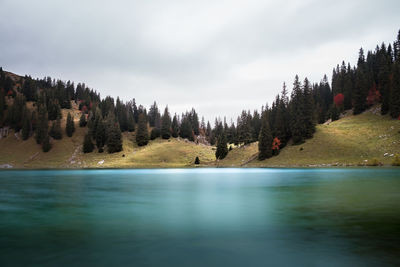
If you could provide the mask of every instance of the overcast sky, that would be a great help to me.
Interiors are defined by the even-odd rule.
[[[319,82],[325,73],[330,77],[334,66],[344,60],[355,65],[359,47],[370,50],[383,41],[387,43],[394,40],[400,27],[400,0],[367,1],[359,0],[300,0],[267,1],[263,0],[230,1],[208,0],[197,1],[185,0],[100,1],[96,0],[75,1],[69,0],[0,0],[0,64],[4,69],[22,75],[27,74],[41,78],[45,76],[84,83],[100,92],[102,97],[108,95],[119,96],[126,101],[136,97],[137,102],[148,107],[155,99],[161,108],[168,104],[172,112],[181,112],[194,106],[200,114],[211,120],[217,115],[235,119],[242,109],[258,109],[267,102],[271,102],[281,90],[282,84],[285,80],[290,90],[296,73],[303,79],[307,76],[312,82]]]

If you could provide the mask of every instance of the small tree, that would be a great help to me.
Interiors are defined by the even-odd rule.
[[[161,137],[164,139],[169,139],[171,136],[171,120],[170,115],[168,109],[168,107],[166,107],[164,111],[164,113],[162,117],[161,130]]]
[[[159,137],[160,137],[160,129],[156,128],[153,128],[151,131],[150,136],[150,140],[154,140]]]
[[[265,115],[264,115],[262,119],[262,124],[259,136],[258,150],[259,150],[258,158],[259,160],[263,160],[271,157],[272,155],[272,146],[271,148],[272,142],[272,136],[268,120]]]
[[[194,164],[197,165],[201,164],[200,163],[199,157],[197,156],[196,156]]]
[[[81,127],[85,127],[87,124],[86,116],[82,111],[82,114],[79,121],[79,126]]]
[[[22,138],[23,140],[27,140],[29,138],[30,134],[31,124],[30,126],[30,121],[29,117],[25,117],[23,118],[22,131]]]
[[[226,137],[224,133],[223,133],[219,136],[218,140],[216,152],[216,158],[219,159],[223,159],[227,156],[228,152],[227,143]]]
[[[93,151],[94,147],[93,143],[89,134],[86,134],[84,138],[83,147],[83,152],[86,153],[91,153]]]
[[[279,138],[276,137],[273,139],[272,146],[273,155],[278,155],[279,153],[280,148],[281,144],[281,140],[280,142]]]
[[[50,143],[49,137],[50,136],[46,133],[42,142],[42,151],[45,152],[46,152],[50,151],[51,147],[52,147]]]
[[[53,121],[49,134],[51,137],[57,140],[58,140],[62,139],[62,135],[61,124],[60,117],[58,117],[56,121]]]
[[[148,134],[147,121],[145,116],[146,115],[142,113],[139,115],[138,122],[138,127],[136,135],[136,142],[138,146],[144,146],[148,144],[149,138]]]
[[[108,133],[107,144],[107,148],[109,153],[114,153],[122,151],[122,147],[121,132],[120,127],[118,123],[115,123],[111,128]]]
[[[66,132],[68,137],[72,137],[73,134],[75,130],[74,122],[72,117],[70,113],[69,112],[67,116],[66,127]]]

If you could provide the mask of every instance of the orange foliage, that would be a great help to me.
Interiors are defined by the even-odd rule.
[[[281,143],[281,142],[276,136],[273,140],[272,146],[272,150],[279,150]]]

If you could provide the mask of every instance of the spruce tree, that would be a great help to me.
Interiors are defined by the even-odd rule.
[[[87,125],[86,116],[83,112],[82,114],[79,121],[79,126],[81,127],[85,127]]]
[[[52,146],[51,146],[48,133],[46,132],[42,142],[42,150],[43,152],[47,152],[50,151],[50,150]]]
[[[271,157],[272,155],[272,143],[273,139],[270,128],[268,119],[265,113],[262,118],[262,123],[258,141],[259,141],[258,146],[259,153],[258,154],[258,158],[259,160],[263,160]]]
[[[22,138],[23,140],[27,140],[30,136],[31,128],[30,115],[26,107],[25,110],[22,120]]]
[[[37,144],[41,144],[48,133],[48,123],[47,110],[45,106],[41,105],[42,106],[39,106],[38,116],[36,128],[36,136],[35,136]]]
[[[400,119],[400,58],[398,62],[394,64],[393,71],[392,89],[390,103],[390,113],[391,117],[398,119]]]
[[[83,152],[86,153],[91,153],[93,151],[94,147],[91,137],[88,133],[87,133],[84,138],[83,147]]]
[[[177,115],[175,114],[172,121],[171,127],[172,133],[171,132],[172,137],[177,138],[179,134],[179,125]]]
[[[66,133],[68,137],[72,137],[73,134],[75,130],[74,122],[72,117],[70,113],[69,112],[67,116],[66,127]]]
[[[122,151],[122,147],[121,132],[120,127],[118,123],[114,123],[108,133],[107,138],[107,147],[108,153],[114,153]]]
[[[2,123],[4,118],[5,102],[6,104],[5,100],[5,96],[4,91],[1,87],[0,90],[0,127]]]
[[[220,159],[219,160],[223,159],[227,156],[228,152],[227,143],[226,137],[224,133],[223,133],[219,136],[218,140],[216,152],[216,159]]]
[[[52,126],[49,133],[50,136],[55,139],[58,140],[62,139],[62,137],[61,122],[60,117],[58,117],[56,121],[53,121]]]
[[[130,132],[134,132],[135,130],[135,122],[134,115],[132,111],[129,111],[128,115],[127,128],[128,126],[127,130]]]
[[[138,126],[136,134],[136,142],[138,146],[144,146],[148,144],[149,138],[148,130],[147,125],[146,115],[142,113],[142,114],[139,115],[138,122]]]
[[[171,120],[170,115],[168,110],[168,106],[167,106],[164,111],[164,113],[162,117],[161,128],[161,137],[164,139],[169,139],[171,135]]]
[[[314,105],[311,88],[310,84],[307,78],[305,78],[303,86],[304,99],[303,106],[304,104],[303,111],[303,118],[304,122],[305,132],[304,138],[311,138],[313,135],[315,131],[314,109]]]
[[[293,89],[291,97],[291,130],[293,142],[294,145],[299,144],[304,142],[305,130],[304,117],[303,119],[304,110],[303,112],[304,104],[304,97],[301,88],[298,76],[296,74],[295,79],[293,85]]]
[[[102,149],[106,142],[106,130],[105,125],[103,120],[100,120],[97,125],[97,127],[95,139],[97,148],[99,151],[102,150]]]
[[[195,165],[199,165],[200,163],[199,157],[197,155],[194,162]]]
[[[154,140],[159,137],[161,136],[161,132],[159,128],[154,127],[151,131],[150,136],[150,140]]]

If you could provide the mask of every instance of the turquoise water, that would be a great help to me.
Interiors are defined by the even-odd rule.
[[[400,265],[400,169],[196,169],[150,170],[10,171],[0,171],[0,266],[367,266]]]

